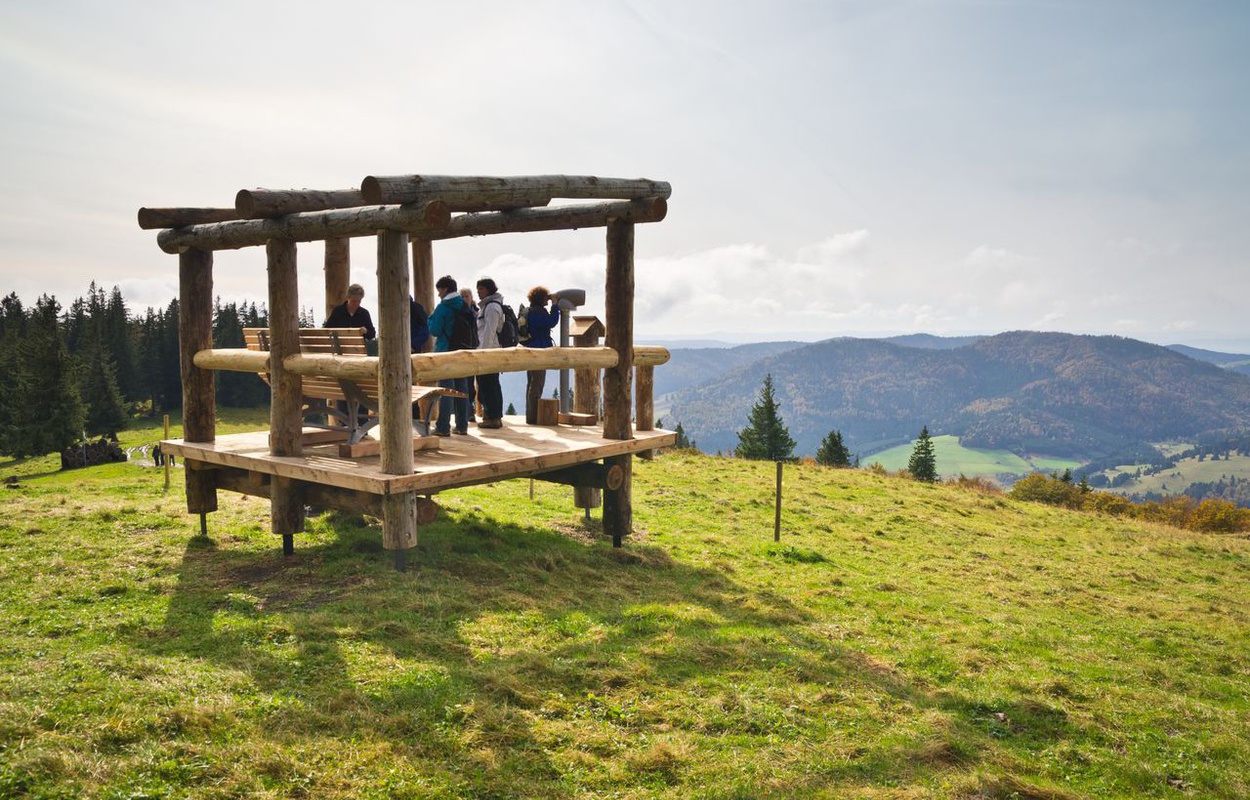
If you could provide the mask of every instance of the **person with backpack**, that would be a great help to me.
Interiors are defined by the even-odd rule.
[[[410,295],[410,342],[411,352],[415,354],[424,352],[426,344],[430,337],[428,315],[423,305],[417,302]]]
[[[473,340],[476,334],[476,321],[459,294],[456,280],[450,276],[443,276],[434,284],[440,300],[428,321],[430,333],[435,342],[434,352],[449,352],[455,350],[474,348]],[[439,386],[459,392],[466,396],[454,398],[446,395],[439,397],[439,416],[435,426],[435,435],[446,436],[451,434],[451,419],[454,412],[456,420],[455,433],[462,435],[467,434],[468,422],[467,378],[448,378],[439,381]]]
[[[509,324],[508,313],[512,310],[506,306],[494,280],[488,277],[477,280],[476,289],[480,302],[478,319],[479,349],[494,349],[515,346],[516,340],[515,316]],[[482,405],[483,412],[479,428],[490,429],[502,428],[503,400],[500,376],[497,372],[477,375],[478,397]]]
[[[559,324],[561,311],[557,303],[551,303],[554,298],[544,286],[536,286],[526,295],[529,302],[526,318],[529,339],[524,343],[526,347],[537,348],[549,348],[553,346],[551,332],[554,327]],[[526,424],[537,424],[538,402],[541,398],[545,383],[545,370],[528,370],[527,375],[526,398]],[[550,302],[551,310],[546,309]]]

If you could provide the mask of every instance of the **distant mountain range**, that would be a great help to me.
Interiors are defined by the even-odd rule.
[[[778,342],[727,348],[672,348],[672,361],[656,370],[657,408],[668,428],[680,422],[687,434],[705,451],[731,451],[767,373],[772,375],[782,415],[802,454],[811,454],[829,431],[839,429],[853,452],[865,455],[912,439],[924,425],[934,434],[957,434],[966,446],[1001,448],[1023,453],[1095,459],[1129,451],[1145,442],[1195,439],[1225,432],[1250,430],[1250,357],[1181,346],[1164,347],[1121,337],[1028,332],[1012,332],[983,337],[900,336],[889,339],[838,338],[816,343]]]

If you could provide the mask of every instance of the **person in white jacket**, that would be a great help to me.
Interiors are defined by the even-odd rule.
[[[493,279],[485,277],[477,281],[476,288],[479,300],[478,330],[479,336],[479,349],[500,349],[499,333],[504,323],[503,299]],[[499,373],[478,374],[477,379],[478,398],[482,407],[482,420],[477,427],[487,429],[502,428],[503,399]]]

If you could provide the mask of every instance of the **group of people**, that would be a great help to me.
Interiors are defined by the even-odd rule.
[[[413,353],[423,352],[429,339],[434,339],[434,352],[447,352],[458,349],[497,349],[501,347],[500,337],[507,320],[503,297],[493,279],[485,276],[476,282],[476,297],[469,288],[460,289],[454,277],[444,275],[434,284],[439,300],[429,315],[421,304],[410,298],[411,349]],[[439,397],[439,412],[434,431],[435,435],[467,434],[469,424],[475,421],[474,407],[480,402],[482,413],[478,428],[495,429],[503,427],[503,398],[499,373],[486,373],[470,377],[442,379],[438,385],[459,394]],[[522,345],[533,348],[549,348],[553,346],[552,330],[559,324],[561,311],[557,297],[542,286],[536,286],[527,294],[528,306],[524,321],[529,336]],[[367,341],[375,338],[376,332],[369,312],[361,305],[365,290],[358,283],[348,287],[347,300],[332,309],[322,326],[357,328]],[[529,370],[527,374],[525,413],[527,424],[536,424],[538,403],[545,386],[546,370]],[[464,319],[471,314],[476,335],[470,342],[457,333],[457,315]]]

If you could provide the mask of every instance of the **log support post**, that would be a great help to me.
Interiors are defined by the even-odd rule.
[[[295,242],[273,239],[267,243],[270,326],[270,375],[271,397],[270,432],[270,454],[276,456],[298,456],[302,454],[302,376],[285,369],[283,361],[286,357],[300,353],[298,285]],[[274,476],[270,488],[272,531],[283,537],[283,552],[288,555],[293,554],[293,535],[304,528],[304,499],[300,483],[288,477]]]
[[[212,346],[213,256],[211,251],[190,249],[180,254],[179,263],[180,280],[179,311],[180,373],[183,395],[183,416],[184,438],[187,442],[210,443],[215,441],[215,392],[213,371],[196,367],[193,360],[195,352]],[[210,470],[185,469],[187,509],[189,513],[201,515],[201,528],[205,525],[203,515],[218,510],[216,484]]]
[[[343,238],[325,240],[324,269],[325,308],[323,320],[329,316],[334,307],[345,301],[348,287],[350,283],[350,239]]]
[[[654,408],[653,401],[654,367],[649,365],[641,365],[636,367],[635,406],[635,431],[649,431],[654,430]],[[645,460],[651,460],[654,456],[654,451],[648,450],[639,453],[639,457]]]
[[[411,241],[412,259],[412,295],[416,302],[420,303],[428,315],[433,313],[436,302],[434,282],[434,274],[432,246],[432,242],[429,238],[413,237]],[[430,351],[433,346],[432,338],[426,345],[425,350]]]
[[[412,474],[413,461],[410,389],[412,385],[412,367],[410,345],[409,269],[407,256],[409,241],[406,232],[383,231],[378,234],[377,255],[377,282],[379,289],[379,418],[381,446],[380,458],[382,472],[392,475]],[[395,551],[395,567],[402,571],[406,566],[406,551],[417,545],[417,494],[410,491],[388,495],[383,498],[383,548]]]
[[[630,420],[633,349],[634,260],[634,226],[632,222],[615,219],[607,224],[605,303],[605,345],[617,351],[618,359],[615,366],[604,370],[604,437],[612,439],[631,439],[632,433]],[[632,455],[627,454],[604,459],[609,468],[620,466],[624,480],[619,488],[605,491],[603,511],[604,531],[612,537],[613,547],[621,547],[623,538],[632,533],[632,508],[631,501]]]
[[[578,413],[593,414],[598,420],[600,400],[600,371],[596,368],[580,368],[574,370],[573,411]],[[590,509],[599,507],[603,504],[600,487],[576,486],[574,490],[574,507],[585,509],[588,517]],[[598,325],[592,325],[583,333],[573,337],[573,345],[577,347],[593,347],[599,345]]]

